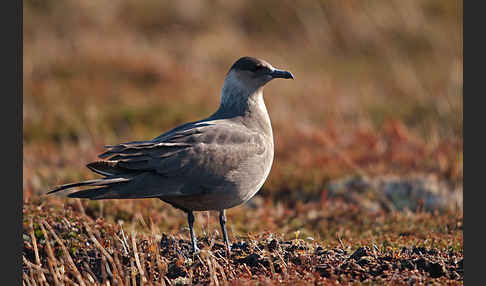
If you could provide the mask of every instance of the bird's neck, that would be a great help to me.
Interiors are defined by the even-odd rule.
[[[272,135],[272,129],[270,119],[263,98],[263,87],[252,89],[243,88],[241,85],[232,83],[226,80],[222,89],[221,102],[219,108],[213,116],[229,118],[230,117],[239,118],[247,127],[264,131],[267,135]]]

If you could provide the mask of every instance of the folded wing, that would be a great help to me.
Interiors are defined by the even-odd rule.
[[[59,186],[48,193],[53,193],[77,187],[89,187],[86,189],[70,193],[69,197],[100,199],[144,198],[194,195],[206,189],[197,187],[204,184],[216,186],[226,180],[226,174],[250,158],[261,154],[265,148],[259,135],[227,124],[198,123],[187,124],[172,130],[150,141],[135,141],[112,146],[106,146],[108,150],[99,156],[102,160],[90,163],[86,166],[91,170],[105,177],[104,178]]]

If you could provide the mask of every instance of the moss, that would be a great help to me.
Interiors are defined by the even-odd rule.
[[[70,255],[75,257],[76,256],[78,252],[78,248],[74,247],[71,247],[70,249],[69,247],[69,251]]]

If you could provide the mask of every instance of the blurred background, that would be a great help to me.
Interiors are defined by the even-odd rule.
[[[294,74],[295,81],[274,81],[265,86],[265,100],[273,125],[276,151],[274,164],[269,178],[257,196],[248,204],[229,211],[229,220],[242,222],[233,231],[278,229],[278,218],[286,217],[283,231],[301,229],[323,235],[333,232],[322,219],[351,213],[399,211],[405,209],[462,209],[463,151],[462,118],[463,106],[462,1],[423,0],[395,1],[289,1],[164,1],[160,0],[80,1],[24,0],[23,5],[23,104],[23,187],[24,207],[46,205],[70,207],[71,200],[38,196],[54,185],[97,177],[83,166],[103,151],[103,146],[127,141],[151,139],[179,124],[207,116],[217,109],[224,76],[233,62],[242,56],[259,57]],[[155,200],[115,201],[83,202],[88,215],[113,221],[133,219],[133,212],[149,218],[163,230],[175,229],[186,222],[184,215]],[[246,212],[253,208],[264,220],[248,219]],[[266,216],[271,211],[274,219]]]

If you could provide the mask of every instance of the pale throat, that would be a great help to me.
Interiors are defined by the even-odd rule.
[[[251,84],[250,82],[246,83],[237,76],[232,70],[227,76],[222,87],[220,108],[223,108],[229,111],[236,112],[252,112],[255,108],[259,109],[262,108],[266,112],[265,105],[263,99],[263,87]]]
[[[271,135],[273,134],[269,115],[264,102],[263,93],[263,86],[253,86],[250,84],[245,84],[234,74],[230,73],[226,78],[222,88],[221,101],[218,113],[221,114],[230,114],[243,117],[244,119],[244,124],[251,128],[255,128],[264,131],[264,134]]]

